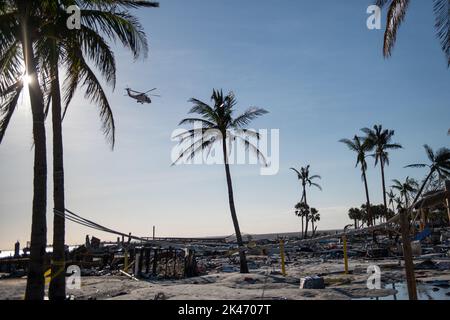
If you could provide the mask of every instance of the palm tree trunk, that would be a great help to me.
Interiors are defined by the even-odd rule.
[[[305,226],[304,239],[307,239],[308,236],[309,220],[308,214],[306,214],[305,217]],[[306,189],[306,184],[304,183],[302,184],[303,188],[303,198],[304,204],[308,205],[307,204]]]
[[[384,166],[384,162],[382,157],[380,157],[381,174],[382,176],[382,184],[383,198],[384,210],[387,211],[387,203],[386,192],[385,181]]]
[[[302,232],[301,236],[303,239],[304,235],[304,218],[302,214],[301,218],[302,228]]]
[[[372,218],[370,202],[368,186],[366,173],[365,170],[362,170],[363,177],[365,188],[366,202],[366,206],[368,215],[368,219],[372,226]]]
[[[422,184],[422,185],[415,197],[412,204],[413,205],[417,202],[421,195],[428,181],[431,177],[434,172],[434,170],[430,170],[430,172]]]
[[[53,130],[53,187],[54,209],[60,213],[64,214],[65,210],[64,191],[64,178],[63,155],[62,123],[61,118],[61,101],[59,81],[58,62],[58,55],[56,51],[56,42],[53,49],[53,60],[50,67],[51,75],[52,122]],[[65,218],[57,214],[54,214],[53,233],[53,245],[51,279],[49,290],[49,298],[52,300],[64,300],[66,297],[65,286]]]
[[[21,16],[22,36],[21,40],[25,63],[26,71],[32,82],[28,84],[33,123],[34,155],[33,203],[32,204],[32,219],[30,253],[30,258],[25,297],[26,300],[43,300],[44,296],[45,283],[44,278],[44,267],[46,250],[47,232],[46,222],[47,176],[46,143],[44,105],[43,96],[41,91],[37,74],[36,62],[33,51],[31,40],[29,37],[30,31],[28,25],[29,7],[30,1],[22,0],[18,2],[19,12]]]
[[[314,221],[315,220],[311,219],[312,229],[312,237],[314,237],[315,233],[314,225]]]
[[[229,204],[233,223],[235,231],[237,242],[239,247],[240,265],[240,273],[247,273],[249,272],[243,243],[240,229],[235,208],[234,201],[232,182],[231,175],[228,162],[228,156],[226,144],[226,136],[224,133],[222,141],[223,147],[223,152],[225,167],[226,177],[228,189]]]

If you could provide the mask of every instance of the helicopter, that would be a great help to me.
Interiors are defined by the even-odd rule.
[[[152,92],[158,88],[154,88],[145,92],[141,92],[133,90],[129,88],[126,88],[127,94],[125,94],[136,100],[137,103],[141,103],[142,104],[147,103],[151,104],[153,102],[152,101],[149,96],[161,97],[159,96],[161,95],[151,94],[149,93]]]

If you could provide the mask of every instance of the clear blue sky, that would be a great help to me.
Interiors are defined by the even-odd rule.
[[[384,60],[381,53],[383,30],[368,30],[366,8],[372,1],[255,1],[161,0],[161,8],[137,12],[151,41],[148,60],[133,62],[131,56],[121,49],[117,49],[118,81],[116,90],[107,92],[114,111],[117,128],[117,145],[112,153],[102,137],[96,109],[79,94],[71,106],[64,124],[66,189],[66,207],[107,226],[138,235],[150,235],[154,224],[159,236],[193,236],[226,235],[234,233],[229,212],[223,166],[170,166],[171,134],[191,106],[187,101],[191,97],[208,100],[214,87],[235,91],[241,110],[254,105],[266,108],[271,112],[253,123],[254,128],[280,129],[280,173],[275,176],[261,176],[257,166],[236,166],[232,168],[237,209],[242,231],[248,233],[274,233],[300,230],[300,222],[291,209],[300,198],[300,187],[289,167],[311,164],[313,173],[322,174],[323,192],[312,190],[309,195],[310,204],[318,208],[322,216],[319,228],[341,228],[348,222],[347,209],[364,203],[364,192],[359,170],[354,168],[354,156],[337,140],[353,136],[360,128],[380,123],[396,131],[395,140],[404,145],[404,150],[393,152],[387,174],[388,186],[393,178],[403,179],[408,175],[421,179],[425,171],[402,168],[406,164],[426,160],[422,145],[428,143],[435,148],[449,145],[450,111],[449,70],[434,34],[431,1],[412,1],[406,20],[401,27],[392,59]],[[23,243],[29,238],[31,222],[32,176],[32,151],[31,118],[27,98],[23,99],[0,148],[0,248],[10,248],[17,239]],[[142,106],[123,96],[125,86],[144,91],[157,86],[163,97],[152,104]],[[115,237],[67,223],[67,243],[81,243],[86,233],[111,240]],[[382,203],[380,173],[370,162],[368,179],[373,202]],[[51,241],[52,215],[51,153],[49,149],[49,164],[48,236]]]

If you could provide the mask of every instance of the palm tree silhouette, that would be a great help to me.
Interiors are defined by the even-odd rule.
[[[301,236],[303,239],[304,235],[304,219],[309,213],[309,206],[303,202],[300,202],[296,204],[295,209],[295,215],[301,218],[302,230]]]
[[[315,208],[311,208],[310,211],[310,219],[312,226],[312,237],[316,236],[315,235],[316,230],[317,226],[315,228],[315,222],[321,221],[320,220],[320,216],[319,211]]]
[[[393,48],[396,42],[398,30],[406,15],[410,0],[377,0],[375,4],[382,8],[389,4],[389,7],[387,15],[387,23],[384,37],[383,54],[386,58],[391,56]],[[450,5],[448,0],[434,0],[433,10],[435,18],[435,24],[436,34],[440,42],[441,47],[446,57],[449,68],[450,66],[450,34],[449,30],[450,20]]]
[[[391,187],[399,192],[400,196],[403,197],[406,208],[410,207],[409,206],[409,195],[412,193],[417,192],[418,184],[415,180],[407,176],[404,182],[400,182],[399,180],[395,179],[392,180],[394,184]]]
[[[373,129],[367,128],[360,129],[366,134],[366,140],[369,145],[369,149],[374,151],[375,162],[375,166],[380,163],[382,182],[383,204],[387,210],[386,188],[385,183],[385,173],[384,171],[385,165],[389,165],[389,150],[394,150],[402,148],[401,144],[391,142],[393,137],[395,133],[394,130],[383,130],[382,125],[375,125]]]
[[[395,198],[396,196],[392,188],[391,188],[389,192],[387,194],[388,199],[388,203],[391,207],[392,206],[393,211],[395,212],[395,206],[394,208]]]
[[[237,117],[233,117],[233,112],[235,111],[236,101],[234,94],[230,93],[224,96],[222,91],[213,90],[211,99],[215,104],[211,106],[195,98],[188,100],[194,104],[189,113],[199,115],[195,118],[185,118],[178,125],[200,122],[204,126],[200,129],[192,129],[175,137],[180,139],[180,146],[188,141],[189,147],[185,148],[173,165],[182,159],[193,159],[196,154],[208,150],[208,154],[214,144],[221,143],[222,147],[228,191],[229,205],[236,236],[239,248],[240,262],[240,273],[248,273],[248,269],[245,252],[235,207],[231,175],[229,165],[228,155],[231,150],[230,140],[236,140],[244,143],[245,147],[256,155],[258,159],[262,161],[264,165],[267,165],[264,155],[261,152],[252,142],[249,137],[259,140],[261,136],[256,132],[245,128],[251,121],[269,112],[261,108],[252,107]],[[199,134],[200,138],[192,143],[192,139],[196,139]]]
[[[430,163],[428,164],[421,163],[417,164],[412,164],[405,167],[408,168],[422,168],[427,167],[429,168],[429,172],[427,176],[423,182],[412,203],[413,206],[417,202],[423,191],[427,183],[433,175],[435,173],[437,173],[440,180],[444,180],[450,177],[450,149],[445,147],[441,148],[435,152],[433,150],[429,145],[424,145],[427,156]]]
[[[52,276],[49,289],[49,299],[65,299],[65,274],[60,270],[64,266],[65,218],[60,214],[64,212],[64,168],[63,164],[62,115],[62,109],[59,66],[64,66],[66,70],[65,88],[64,93],[65,113],[76,89],[80,85],[84,85],[86,89],[85,96],[99,106],[103,129],[106,136],[113,147],[115,139],[115,129],[112,111],[105,93],[90,64],[97,68],[108,84],[115,86],[116,69],[114,55],[103,34],[113,41],[119,39],[125,47],[131,50],[136,59],[141,53],[147,54],[147,43],[142,28],[135,17],[128,13],[127,8],[150,7],[157,7],[158,3],[148,1],[115,3],[104,1],[79,3],[82,7],[81,12],[82,22],[81,29],[77,29],[67,32],[66,25],[67,14],[63,8],[50,1],[46,2],[42,1],[36,11],[33,20],[37,22],[42,21],[43,26],[40,30],[40,36],[34,40],[36,55],[39,59],[44,95],[46,99],[46,114],[51,104],[52,112],[53,140],[53,163],[54,207],[59,213],[54,215],[53,233]],[[0,130],[2,137],[9,121]],[[8,111],[12,114],[15,106],[10,105]],[[13,53],[15,48],[13,44],[9,49]],[[66,1],[61,4],[69,5],[72,1]]]
[[[359,227],[358,221],[362,220],[362,213],[361,209],[357,208],[350,208],[348,211],[348,215],[350,219],[354,221],[354,225],[355,229],[358,229]]]
[[[366,173],[367,169],[367,164],[366,160],[367,154],[371,149],[371,147],[367,140],[356,135],[355,134],[353,140],[347,139],[341,139],[340,142],[345,144],[349,149],[357,154],[357,159],[355,167],[360,165],[362,174],[361,176],[364,183],[365,189],[366,201],[366,205],[368,213],[369,221],[369,225],[373,225],[373,221],[372,219],[370,202],[368,186]]]
[[[322,190],[321,186],[317,183],[316,184],[313,180],[317,179],[321,179],[321,176],[317,175],[311,175],[310,177],[310,165],[305,166],[307,167],[302,167],[298,170],[294,168],[289,168],[292,170],[296,173],[298,178],[301,182],[302,188],[302,195],[301,202],[307,203],[306,188],[309,187],[313,186],[319,189],[320,190]],[[309,219],[309,215],[306,215],[305,218],[305,225],[306,223],[304,237],[307,238],[308,233]]]
[[[39,31],[39,27],[32,15],[39,9],[39,1],[15,0],[17,1],[1,1],[0,6],[0,106],[0,144],[3,139],[4,134],[25,84],[22,79],[24,72],[29,77],[28,87],[33,124],[34,162],[32,217],[30,253],[25,299],[30,300],[42,300],[44,296],[44,257],[47,240],[46,209],[47,201],[47,168],[44,100],[38,70],[38,58],[33,47],[34,42]],[[22,64],[26,68],[23,71]]]

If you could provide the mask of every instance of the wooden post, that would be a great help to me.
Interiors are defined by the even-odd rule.
[[[153,266],[152,274],[155,276],[157,275],[157,267],[158,253],[158,249],[154,249]]]
[[[142,262],[141,256],[139,252],[137,252],[136,254],[135,252],[134,269],[134,276],[137,277],[140,275],[140,266],[142,266],[141,262]]]
[[[343,235],[342,239],[343,241],[343,245],[344,263],[344,273],[347,274],[349,273],[348,264],[347,244],[347,239],[346,235]]]
[[[412,254],[410,238],[410,227],[408,217],[408,210],[402,209],[400,213],[400,218],[402,238],[403,248],[403,252],[405,267],[405,271],[407,283],[408,290],[409,300],[417,300],[417,293],[415,276],[414,271],[413,257]]]
[[[142,272],[144,259],[144,250],[143,246],[140,250],[138,264],[138,276],[142,276]]]
[[[446,200],[447,210],[449,221],[449,225],[450,223],[450,195],[448,195]],[[445,183],[445,190],[448,192],[450,192],[450,180],[446,180]]]
[[[173,262],[174,260],[173,271],[173,277],[176,278],[176,271],[177,255],[177,249],[175,249],[174,251]]]
[[[145,251],[145,273],[148,274],[149,274],[150,270],[150,260],[151,248],[146,248]]]
[[[153,240],[155,240],[155,226],[153,226]]]
[[[128,250],[129,249],[125,248],[124,255],[124,264],[123,271],[127,272],[128,268]]]
[[[286,276],[285,263],[284,245],[284,240],[280,239],[280,247],[281,263],[281,267],[283,276]]]

